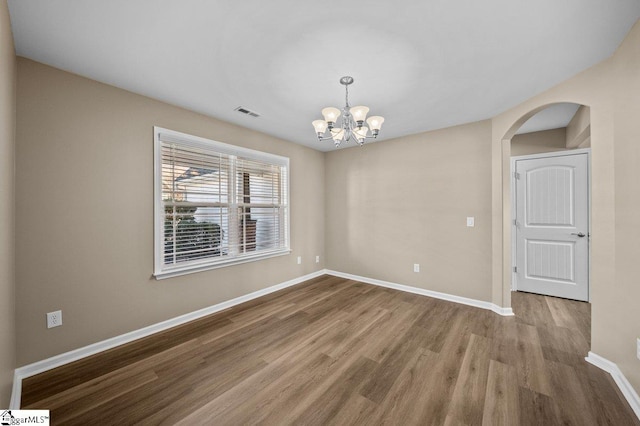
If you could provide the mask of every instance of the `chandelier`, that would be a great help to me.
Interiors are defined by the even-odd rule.
[[[350,107],[348,97],[348,86],[353,83],[354,79],[349,76],[345,76],[340,79],[340,84],[345,85],[345,105],[341,112],[338,108],[328,107],[321,110],[324,120],[316,120],[312,122],[316,132],[319,141],[334,139],[333,140],[337,148],[343,141],[347,142],[352,139],[362,147],[366,139],[376,139],[384,121],[384,118],[380,116],[370,116],[366,121],[369,127],[363,125],[368,112],[369,108],[365,106],[358,106]],[[336,125],[338,119],[342,112],[342,117],[341,124]],[[325,136],[328,129],[329,133]]]

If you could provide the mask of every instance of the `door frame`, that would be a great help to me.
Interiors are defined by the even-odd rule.
[[[517,274],[515,270],[517,259],[517,229],[515,222],[517,217],[516,200],[516,190],[515,173],[516,161],[534,159],[560,157],[581,154],[587,154],[587,186],[587,202],[588,206],[587,210],[588,224],[588,268],[587,273],[588,299],[587,303],[590,303],[591,299],[591,227],[592,227],[591,214],[591,148],[586,148],[582,149],[572,149],[542,153],[510,157],[510,173],[511,191],[510,190],[511,203],[511,291],[517,291]]]

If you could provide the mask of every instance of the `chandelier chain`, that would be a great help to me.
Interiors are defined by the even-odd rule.
[[[349,106],[348,95],[348,85],[345,85],[345,100],[346,108],[350,107]]]

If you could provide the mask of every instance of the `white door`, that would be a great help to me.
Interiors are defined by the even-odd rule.
[[[589,295],[588,273],[589,269],[588,176],[588,153],[575,154],[531,159],[519,159],[515,161],[516,181],[516,289],[529,292],[584,301],[588,301]]]

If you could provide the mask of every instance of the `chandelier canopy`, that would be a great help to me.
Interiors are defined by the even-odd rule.
[[[340,79],[340,83],[345,86],[345,105],[341,112],[338,108],[332,107],[328,107],[321,110],[324,120],[316,120],[312,122],[316,132],[319,141],[333,139],[336,147],[338,147],[342,141],[348,142],[352,139],[360,145],[363,145],[366,139],[370,139],[377,138],[379,132],[384,121],[384,118],[380,116],[372,116],[366,119],[369,109],[367,106],[358,106],[350,107],[348,96],[348,86],[353,83],[354,79],[349,76],[345,76]],[[336,123],[342,112],[342,119],[340,125]],[[369,127],[364,126],[365,118]]]

